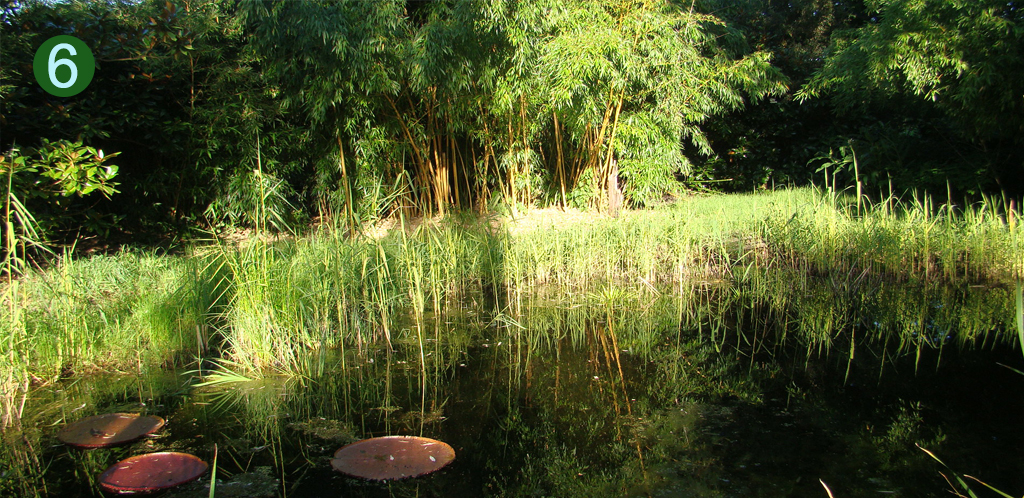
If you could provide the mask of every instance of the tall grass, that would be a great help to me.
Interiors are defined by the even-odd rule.
[[[203,336],[212,319],[209,311],[216,296],[216,289],[210,288],[210,281],[197,278],[196,261],[178,257],[128,251],[117,255],[77,259],[67,254],[53,261],[50,269],[27,272],[20,280],[20,300],[17,308],[24,331],[24,339],[17,351],[29,378],[38,383],[46,383],[61,377],[98,369],[135,371],[153,366],[189,360],[202,353]]]
[[[488,236],[453,227],[445,230],[423,229],[407,234],[401,229],[382,239],[364,238],[351,239],[337,231],[326,231],[303,238],[275,242],[251,241],[238,246],[222,245],[204,257],[221,262],[207,264],[225,268],[228,306],[223,312],[223,325],[220,332],[227,358],[237,367],[248,372],[273,371],[316,374],[302,363],[309,353],[335,348],[347,341],[358,346],[379,340],[390,343],[394,324],[404,319],[422,320],[423,311],[443,309],[455,296],[492,270],[485,267],[487,259],[478,253],[494,242],[480,242]]]
[[[979,202],[961,207],[947,203],[938,206],[930,195],[915,195],[909,202],[890,197],[874,204],[861,199],[864,210],[859,216],[855,201],[832,191],[824,193],[811,192],[805,201],[782,207],[765,221],[762,233],[782,260],[790,264],[800,264],[819,271],[848,271],[853,268],[884,274],[899,280],[922,279],[941,279],[949,282],[1010,281],[1024,274],[1024,234],[1014,221],[1020,214],[997,198],[985,197]]]
[[[546,283],[587,286],[594,280],[676,282],[680,280],[721,276],[732,272],[738,264],[793,266],[816,272],[849,274],[855,269],[900,280],[942,280],[953,283],[989,281],[1007,282],[1024,274],[1024,235],[1020,228],[1003,220],[1014,219],[1015,212],[993,198],[962,208],[945,205],[936,207],[928,195],[906,202],[891,198],[874,205],[861,198],[860,204],[838,193],[799,189],[760,194],[723,196],[684,200],[666,209],[632,213],[621,220],[604,220],[560,230],[536,230],[516,236],[507,253],[508,283],[527,285]]]
[[[199,247],[185,258],[134,253],[77,260],[64,256],[49,270],[29,273],[23,280],[21,305],[5,308],[21,329],[6,329],[4,361],[28,368],[44,382],[62,374],[95,368],[141,368],[154,363],[214,357],[247,376],[278,373],[317,376],[330,350],[391,342],[404,326],[417,331],[426,313],[441,313],[468,300],[482,300],[515,320],[531,295],[566,300],[602,289],[640,296],[692,293],[694,287],[774,280],[757,276],[767,270],[793,269],[792,277],[763,292],[778,294],[772,306],[788,307],[796,297],[784,288],[808,275],[830,279],[834,291],[798,300],[820,299],[820,306],[808,306],[798,322],[778,334],[802,333],[821,349],[833,348],[837,334],[861,324],[842,310],[864,305],[858,291],[868,279],[926,285],[981,283],[1000,286],[1024,276],[1024,235],[1012,222],[1020,216],[992,198],[967,207],[934,206],[929,196],[905,202],[891,198],[875,204],[809,188],[757,194],[689,198],[667,207],[555,229],[511,227],[487,218],[452,217],[413,229],[404,222],[381,239],[342,228],[320,230],[301,237],[270,237],[264,230],[241,244],[223,241]],[[873,335],[916,327],[924,338],[935,324],[909,311],[870,328]],[[893,335],[902,352],[924,346],[922,340]],[[719,341],[724,324],[705,329]],[[851,358],[856,355],[856,342],[842,342]]]
[[[19,282],[10,278],[4,287],[0,309],[0,430],[12,425],[21,417],[28,386],[28,377],[27,372],[29,364],[24,354],[26,337],[25,324],[20,301]],[[11,271],[10,265],[7,271]]]
[[[23,311],[20,277],[27,269],[27,252],[29,248],[47,249],[43,243],[34,218],[13,191],[14,164],[7,163],[4,187],[2,240],[3,262],[0,270],[4,278],[3,291],[0,295],[0,370],[0,431],[15,423],[20,419],[28,389],[28,362],[24,354],[27,337]],[[0,156],[0,163],[4,163],[5,156]]]

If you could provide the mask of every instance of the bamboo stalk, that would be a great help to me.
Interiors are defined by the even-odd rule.
[[[526,186],[526,195],[524,199],[525,203],[529,205],[532,198],[532,194],[530,186],[529,176],[530,172],[526,152],[529,148],[527,132],[526,117],[526,110],[525,95],[521,94],[520,97],[520,127],[522,142],[523,155],[522,160],[523,174],[527,177]]]
[[[512,213],[517,216],[514,176],[514,166],[510,165],[508,168],[508,190],[509,194],[508,196],[511,202]],[[513,124],[511,120],[508,123],[508,143],[511,148],[514,134],[513,133]]]
[[[429,160],[424,158],[423,152],[417,145],[402,115],[398,110],[395,102],[389,95],[384,94],[385,98],[391,106],[397,120],[406,138],[413,150],[413,161],[417,171],[416,174],[420,181],[420,185],[425,186],[429,191],[430,185],[430,181],[427,170],[429,165]],[[420,199],[420,209],[430,205],[430,198],[426,199]]]
[[[460,191],[458,183],[458,161],[461,157],[453,135],[449,134],[449,153],[451,157],[451,176],[454,180],[454,187],[452,191],[454,195],[454,205],[457,207],[461,206]]]
[[[570,171],[570,179],[571,177],[570,185],[577,185],[584,171],[584,162],[583,155],[579,149],[574,156],[572,171]],[[591,126],[588,124],[584,132],[583,138],[584,144],[587,142],[591,133]],[[580,148],[581,149],[587,146],[581,145]]]
[[[563,150],[561,133],[557,113],[553,111],[555,138],[557,152],[556,167],[559,179],[559,185],[561,197],[561,206],[564,210],[567,204],[566,197],[566,189],[564,168],[563,161]]]
[[[430,141],[434,143],[431,144],[433,159],[432,165],[428,160],[428,164],[431,164],[430,172],[431,188],[436,206],[437,210],[437,214],[442,215],[444,214],[443,198],[444,194],[442,186],[442,176],[444,173],[442,164],[438,154],[439,145],[438,143],[438,137],[434,136]]]
[[[605,182],[608,203],[609,213],[616,217],[618,207],[613,199],[618,195],[617,188],[617,179],[613,179],[612,175],[613,173],[612,168],[614,157],[614,140],[616,135],[618,122],[624,98],[624,89],[619,96],[611,126],[610,136],[608,142],[607,153],[602,177],[606,178]],[[615,176],[618,176],[616,171]]]

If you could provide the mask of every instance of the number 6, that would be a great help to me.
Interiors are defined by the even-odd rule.
[[[50,52],[48,62],[48,74],[51,83],[58,88],[62,89],[71,87],[76,81],[78,74],[77,67],[72,60],[66,58],[55,60],[56,55],[60,50],[65,49],[69,51],[71,56],[77,55],[77,52],[71,44],[65,43],[60,43],[53,48]],[[56,72],[56,68],[62,65],[68,66],[71,72],[71,77],[66,83],[62,83],[57,80]]]

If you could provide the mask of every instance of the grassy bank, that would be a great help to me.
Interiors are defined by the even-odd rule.
[[[740,281],[756,269],[786,269],[831,278],[837,287],[850,286],[868,277],[904,282],[1007,284],[1024,276],[1024,235],[1015,214],[1007,214],[994,202],[958,208],[932,206],[928,200],[904,204],[892,202],[865,206],[838,195],[805,189],[756,194],[688,198],[654,210],[627,212],[619,220],[596,216],[587,222],[563,225],[544,219],[524,227],[509,219],[452,217],[414,230],[393,229],[382,237],[352,237],[328,228],[299,237],[274,240],[255,238],[239,244],[222,241],[197,245],[186,257],[134,252],[84,259],[62,258],[47,270],[27,273],[18,283],[18,292],[6,294],[1,363],[6,376],[4,398],[12,401],[28,380],[44,382],[93,369],[141,369],[169,362],[181,364],[208,357],[218,358],[231,369],[253,375],[272,371],[313,375],[324,365],[314,358],[331,350],[390,340],[397,334],[418,334],[421,314],[460,305],[466,300],[485,300],[510,317],[519,314],[525,296],[541,293],[560,299],[588,294],[614,299],[616,295],[673,292],[711,281]]]

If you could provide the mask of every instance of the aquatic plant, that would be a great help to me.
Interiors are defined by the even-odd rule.
[[[64,427],[57,435],[58,440],[68,445],[80,448],[95,448],[119,445],[132,441],[153,433],[163,427],[165,422],[163,418],[151,415],[145,416],[123,413],[109,413],[101,415],[86,417]]]
[[[1024,284],[1018,281],[1015,285],[1015,320],[1018,333],[1019,342],[1021,349],[1023,355],[1024,353]]]
[[[13,189],[15,169],[5,155],[0,155],[0,161],[6,172],[4,185],[2,241],[3,261],[1,270],[6,277],[0,297],[0,373],[0,417],[0,431],[20,420],[29,382],[28,361],[25,355],[24,346],[27,336],[23,312],[24,307],[20,290],[20,277],[28,266],[26,251],[31,247],[45,248],[42,242],[35,218],[25,207]],[[21,395],[21,403],[16,401]],[[24,157],[20,162],[24,166]]]
[[[172,488],[197,479],[207,470],[208,464],[193,455],[177,452],[159,452],[133,456],[116,463],[110,467],[99,476],[98,481],[103,490],[113,494],[125,495],[143,493],[152,493]]]
[[[832,190],[814,194],[797,204],[782,205],[766,219],[761,232],[772,250],[784,263],[823,272],[848,272],[854,268],[884,275],[897,280],[941,280],[949,282],[1008,281],[1024,274],[1023,238],[1020,227],[1005,221],[1016,216],[1015,210],[996,199],[986,197],[980,202],[960,207],[950,200],[940,206],[929,194],[914,194],[910,201],[901,200],[891,195],[877,202],[859,198],[853,201],[841,193]]]
[[[21,316],[24,321],[26,345],[20,351],[26,358],[24,365],[37,383],[44,383],[79,372],[101,369],[142,369],[200,355],[203,338],[215,289],[204,289],[204,280],[196,280],[195,261],[179,257],[125,250],[122,254],[78,259],[67,253],[56,259],[48,270],[27,272],[21,279]]]
[[[313,378],[322,373],[331,350],[393,342],[407,322],[415,333],[427,315],[460,307],[463,299],[487,302],[492,311],[518,320],[531,294],[567,301],[586,294],[606,308],[624,300],[651,299],[666,292],[698,298],[679,312],[686,317],[733,292],[748,293],[782,325],[739,330],[742,342],[769,345],[796,333],[814,352],[842,350],[852,366],[861,340],[891,338],[899,354],[942,346],[951,340],[965,345],[1014,326],[999,316],[958,315],[948,308],[927,310],[928,302],[893,296],[889,282],[937,289],[945,285],[984,284],[995,300],[1009,282],[1024,275],[1022,227],[1003,221],[1002,211],[1013,212],[994,199],[961,208],[934,205],[928,196],[908,203],[893,198],[853,201],[836,192],[800,189],[745,195],[688,198],[658,209],[628,212],[618,219],[601,217],[566,227],[518,227],[492,218],[461,215],[413,224],[399,217],[391,232],[378,238],[328,226],[304,236],[282,237],[261,230],[242,243],[221,239],[196,247],[184,258],[134,252],[80,259],[66,255],[45,271],[31,271],[6,291],[19,293],[5,305],[5,361],[45,382],[83,370],[113,368],[140,370],[148,365],[216,358],[245,377],[282,373]],[[801,296],[787,287],[813,278],[828,279],[832,288]],[[727,323],[701,323],[701,331],[721,348]],[[876,305],[878,317],[868,320],[850,311]],[[786,272],[786,283],[765,275],[772,271]],[[940,336],[942,330],[957,330],[948,340]]]
[[[944,467],[949,472],[949,476],[941,472],[940,473],[952,489],[952,493],[959,497],[963,497],[978,498],[978,496],[967,482],[967,480],[973,481],[996,493],[1004,498],[1016,498],[988,484],[973,476],[958,473],[951,468],[944,462],[933,452],[925,448],[914,444],[921,450]]]
[[[417,477],[437,471],[449,464],[455,459],[455,453],[451,446],[444,442],[426,438],[411,436],[385,436],[358,441],[343,447],[336,451],[331,462],[332,467],[337,471],[357,477],[374,480],[390,480]]]

